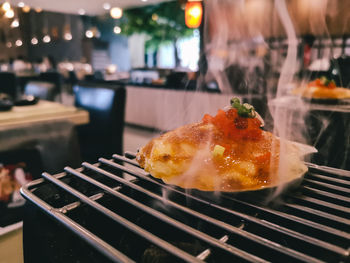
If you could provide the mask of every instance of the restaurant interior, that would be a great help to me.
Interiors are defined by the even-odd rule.
[[[0,0],[0,263],[65,262],[280,262],[350,262],[350,1],[343,0],[62,0]],[[206,123],[222,128],[224,124],[219,124],[220,108],[226,110],[231,105],[243,119],[259,118],[263,131],[281,140],[278,173],[284,173],[285,150],[282,141],[291,142],[303,153],[302,160],[308,169],[293,179],[293,188],[268,185],[256,189],[225,191],[211,190],[211,194],[198,187],[184,186],[152,173],[159,161],[169,162],[170,153],[151,164],[158,151],[168,151],[163,143],[147,157],[151,140],[160,136],[164,139],[172,131],[187,124]],[[213,145],[212,158],[227,154],[227,146]],[[242,108],[255,114],[243,117],[239,114]],[[146,169],[140,161],[142,154],[150,168]],[[190,165],[183,177],[197,169]],[[168,167],[158,166],[166,175]],[[236,124],[236,130],[248,129]],[[174,166],[180,157],[171,161]],[[193,159],[204,157],[198,153]]]

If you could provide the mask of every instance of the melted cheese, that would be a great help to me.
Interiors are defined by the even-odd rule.
[[[207,123],[196,123],[181,127],[154,139],[141,149],[137,155],[137,160],[141,166],[154,177],[161,178],[164,182],[186,188],[194,188],[207,191],[237,191],[257,189],[276,185],[290,180],[299,176],[306,171],[305,167],[299,159],[296,148],[288,144],[288,148],[287,155],[285,159],[290,160],[283,164],[284,170],[284,177],[279,177],[280,145],[280,140],[270,133],[263,131],[261,138],[257,139],[245,139],[235,140],[226,138],[213,124]],[[227,147],[223,155],[218,158],[212,154],[213,150],[216,145],[223,145]]]

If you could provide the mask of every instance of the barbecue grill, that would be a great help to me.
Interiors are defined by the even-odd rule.
[[[309,170],[300,184],[292,190],[286,191],[272,202],[266,203],[267,191],[259,191],[237,194],[223,193],[219,194],[183,189],[168,185],[152,177],[138,166],[134,154],[126,152],[125,156],[115,155],[110,160],[101,158],[97,164],[83,163],[80,169],[65,168],[63,173],[55,175],[43,173],[41,178],[20,189],[22,194],[28,201],[24,221],[24,262],[206,262],[350,262],[350,172],[323,166],[307,163]]]

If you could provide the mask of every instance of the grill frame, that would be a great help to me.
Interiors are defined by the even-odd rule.
[[[166,185],[152,177],[140,168],[135,160],[135,154],[126,152],[125,156],[113,155],[113,159],[109,160],[100,157],[98,164],[83,163],[82,168],[74,169],[66,167],[64,172],[53,176],[47,173],[43,173],[43,178],[35,180],[21,189],[21,193],[24,197],[50,216],[64,225],[107,257],[113,262],[133,262],[133,260],[107,243],[105,241],[71,219],[66,215],[67,211],[73,210],[84,203],[112,218],[137,233],[143,233],[143,237],[148,236],[149,241],[164,249],[169,253],[184,261],[191,262],[199,262],[207,259],[218,250],[229,254],[231,253],[242,260],[250,262],[266,262],[266,259],[259,257],[227,243],[230,235],[241,237],[293,260],[303,262],[323,262],[324,260],[289,247],[247,230],[232,225],[170,200],[166,200],[167,205],[214,226],[227,234],[218,238],[214,238],[168,216],[152,208],[142,205],[139,201],[126,198],[118,191],[123,187],[128,187],[160,201],[164,201],[163,197],[138,185],[137,181],[146,181],[168,191],[219,212],[238,218],[251,225],[280,234],[285,237],[303,242],[309,246],[321,247],[341,261],[349,262],[350,246],[345,248],[303,234],[273,223],[276,219],[281,220],[286,224],[295,224],[316,234],[323,233],[328,239],[335,238],[343,239],[350,242],[350,233],[312,221],[307,218],[289,214],[270,207],[229,196],[220,196],[225,200],[256,212],[258,216],[253,216],[248,213],[229,208],[172,186]],[[159,239],[151,233],[145,232],[132,222],[126,221],[118,215],[97,203],[107,193],[125,200],[146,213],[153,214],[168,224],[191,235],[210,245],[197,255],[191,255],[175,247],[167,241]],[[350,225],[350,208],[345,207],[312,197],[304,198],[287,194],[286,196],[297,202],[288,203],[290,210],[303,212],[313,217],[340,223],[344,229]],[[350,172],[338,169],[306,163],[310,170],[303,182],[304,184],[313,183],[316,178],[328,181],[328,184],[316,181],[316,187],[327,187],[330,182],[337,185],[330,188],[334,191],[343,192],[347,190],[346,186],[350,185]],[[100,193],[89,196],[80,193],[62,181],[68,175],[78,177],[90,183],[96,184],[95,180],[84,174],[85,170],[94,171],[123,185],[113,188],[101,185],[97,185],[101,189]],[[33,192],[43,183],[48,181],[76,196],[80,201],[73,202],[62,207],[55,208],[36,196]],[[314,208],[299,204],[300,200],[312,205],[315,201],[320,205],[324,205],[332,211],[338,211],[339,215],[333,215],[324,211],[320,211]],[[101,171],[101,166],[107,166],[138,178],[130,181],[108,171],[104,167]],[[316,195],[321,197],[325,195],[332,200],[340,194],[326,193],[322,190],[316,189]],[[350,206],[350,202],[346,196],[338,201]],[[303,185],[306,191],[314,191],[312,187]],[[132,166],[127,167],[117,162],[122,162]],[[345,184],[345,188],[337,184]],[[327,177],[324,173],[333,175]],[[272,218],[270,223],[266,218]],[[317,176],[312,175],[313,171]],[[342,217],[342,213],[347,217]]]

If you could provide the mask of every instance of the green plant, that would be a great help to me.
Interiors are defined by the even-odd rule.
[[[170,2],[166,2],[155,5],[146,6],[141,8],[136,8],[125,10],[123,19],[119,22],[122,29],[122,34],[129,36],[135,33],[144,33],[149,36],[149,40],[147,40],[145,45],[146,52],[156,52],[161,44],[173,44],[175,48],[175,59],[177,66],[179,62],[176,45],[178,39],[193,35],[193,29],[187,28],[185,24],[184,11],[181,7],[181,4],[177,1]]]

